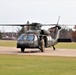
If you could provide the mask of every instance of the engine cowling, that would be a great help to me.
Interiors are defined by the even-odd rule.
[[[41,30],[40,33],[42,35],[50,35],[50,32],[45,30]]]

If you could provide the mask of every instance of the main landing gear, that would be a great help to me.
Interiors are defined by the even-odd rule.
[[[21,48],[21,52],[24,52],[24,48]]]

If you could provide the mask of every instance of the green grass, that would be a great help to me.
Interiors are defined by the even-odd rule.
[[[57,57],[43,56],[26,56],[12,55],[0,55],[0,75],[76,75],[76,58],[74,57]]]
[[[68,42],[64,43],[59,43],[54,47],[58,48],[71,49],[76,49],[76,43],[74,42]]]
[[[0,40],[0,46],[11,47],[16,47],[16,41],[10,40]]]
[[[64,48],[71,49],[76,49],[76,43],[74,42],[66,43],[68,42],[64,43],[59,43],[54,46],[57,48],[63,48],[66,49]],[[16,41],[6,40],[0,40],[0,46],[11,47],[16,47],[16,43],[18,43]]]
[[[76,57],[60,57],[44,56],[27,56],[19,55],[21,56],[17,55],[0,55],[0,75],[76,75]],[[76,49],[76,43],[59,43],[55,46],[58,48],[65,48],[72,49],[70,48],[75,49]],[[16,41],[7,41],[1,40],[0,42],[0,46],[15,47],[16,45]]]

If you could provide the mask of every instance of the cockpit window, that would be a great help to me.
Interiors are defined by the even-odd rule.
[[[23,40],[25,35],[21,34],[23,35],[19,35],[21,36],[17,39],[20,41],[22,41]]]
[[[34,40],[34,35],[21,35],[18,40],[23,41],[23,40],[32,41]]]
[[[34,35],[28,35],[26,39],[26,40],[30,41],[34,40]]]

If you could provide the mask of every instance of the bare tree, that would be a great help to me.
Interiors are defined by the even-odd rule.
[[[2,39],[2,32],[0,30],[0,39]]]

